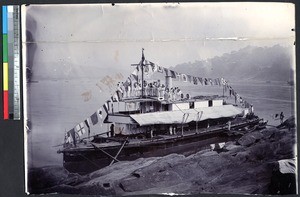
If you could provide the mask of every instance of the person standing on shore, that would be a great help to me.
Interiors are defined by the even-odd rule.
[[[250,114],[252,114],[253,116],[254,112],[254,108],[252,104],[250,107]]]
[[[280,114],[280,119],[281,125],[283,123],[284,115],[282,111]]]

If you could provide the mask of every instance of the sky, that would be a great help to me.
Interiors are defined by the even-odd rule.
[[[295,24],[295,16],[294,5],[290,3],[195,3],[165,4],[117,4],[113,6],[109,4],[77,5],[32,5],[23,7],[26,21],[26,31],[31,32],[36,49],[26,51],[33,55],[31,65],[40,75],[51,74],[57,72],[57,65],[67,76],[69,69],[76,70],[86,68],[101,68],[104,73],[116,68],[121,69],[127,72],[130,64],[139,62],[141,55],[141,49],[144,48],[146,59],[166,67],[174,66],[181,63],[212,58],[250,45],[255,46],[272,46],[278,44],[285,46],[292,46],[296,36],[292,30]],[[43,70],[39,71],[40,65],[43,65]]]

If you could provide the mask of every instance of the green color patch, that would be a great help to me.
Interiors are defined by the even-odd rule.
[[[8,38],[7,34],[3,34],[3,62],[6,62],[4,63],[8,62]]]

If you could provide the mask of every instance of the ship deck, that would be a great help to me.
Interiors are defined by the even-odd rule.
[[[137,147],[146,146],[152,144],[160,144],[168,142],[191,138],[196,138],[210,134],[217,134],[226,132],[229,126],[225,124],[223,125],[218,125],[212,126],[208,128],[202,128],[197,131],[194,129],[187,129],[189,130],[184,129],[183,134],[179,131],[172,135],[156,135],[152,138],[141,139],[133,138],[127,139],[126,147]],[[106,142],[98,143],[94,143],[91,141],[86,141],[78,143],[76,147],[65,147],[57,152],[61,153],[66,152],[73,152],[90,151],[95,150],[95,146],[102,149],[115,148],[120,147],[126,139],[126,135],[122,137],[115,137],[115,139],[120,141],[113,141],[107,140]],[[233,123],[231,127],[232,129],[245,127],[249,125],[258,123],[259,119],[255,118],[256,119],[246,120],[242,121],[240,120],[235,123]],[[105,137],[102,138],[105,140]]]

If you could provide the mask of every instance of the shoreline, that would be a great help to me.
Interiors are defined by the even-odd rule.
[[[178,154],[172,154],[162,157],[141,158],[134,161],[122,161],[110,166],[82,176],[75,173],[70,173],[62,167],[56,166],[47,167],[29,170],[29,191],[36,194],[47,193],[87,194],[118,195],[159,194],[165,193],[188,194],[210,193],[235,194],[270,194],[270,186],[273,170],[275,169],[277,161],[283,159],[290,159],[296,156],[294,150],[296,143],[295,119],[292,117],[276,128],[268,128],[246,134],[234,141],[226,142],[221,151],[203,150],[189,156],[185,156]]]

